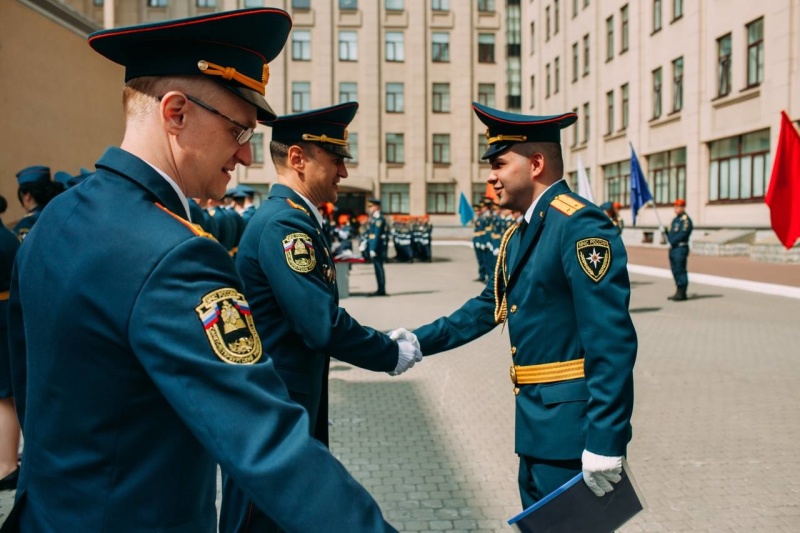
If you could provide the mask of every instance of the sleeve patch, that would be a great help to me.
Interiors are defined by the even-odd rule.
[[[195,308],[213,351],[222,361],[232,364],[253,364],[260,360],[262,355],[262,347],[260,339],[255,328],[250,309],[243,295],[232,288],[223,288],[207,293],[201,300],[201,304]]]
[[[600,238],[588,238],[576,242],[576,249],[577,259],[582,269],[585,273],[593,282],[598,283],[601,281],[608,271],[612,260],[610,246],[607,240]]]
[[[300,232],[290,234],[285,237],[282,242],[284,253],[288,266],[293,270],[300,273],[308,273],[314,270],[316,262],[315,250],[311,238],[305,233]]]

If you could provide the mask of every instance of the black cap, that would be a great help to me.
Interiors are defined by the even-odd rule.
[[[282,116],[267,125],[273,128],[272,139],[290,145],[300,141],[313,142],[338,155],[348,158],[352,157],[347,148],[348,126],[353,119],[358,109],[358,102],[348,102],[341,104],[295,114]]]
[[[257,108],[259,121],[272,121],[276,115],[265,99],[266,87],[269,77],[269,64],[283,49],[291,27],[291,19],[285,11],[271,8],[256,8],[210,14],[189,18],[104,30],[92,33],[88,39],[90,46],[100,54],[126,68],[125,81],[144,76],[206,75]]]
[[[502,152],[514,144],[524,142],[549,142],[560,143],[560,130],[573,124],[577,121],[577,115],[573,113],[545,116],[522,115],[498,110],[473,102],[472,107],[479,119],[487,126],[486,135],[489,147],[481,159],[488,159]]]

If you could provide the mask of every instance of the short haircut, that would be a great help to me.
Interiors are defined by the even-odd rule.
[[[288,153],[290,146],[296,146],[301,147],[309,159],[314,159],[316,153],[314,150],[315,144],[310,142],[300,141],[288,143],[278,140],[272,140],[270,143],[270,152],[272,160],[275,165],[285,166],[287,161]]]
[[[193,96],[204,100],[208,98],[210,94],[209,80],[195,76],[147,76],[134,78],[128,81],[123,90],[123,108],[126,118],[144,118],[157,104],[157,98],[172,90],[186,91],[190,89]]]
[[[553,176],[558,177],[563,176],[564,167],[562,151],[560,143],[548,142],[531,142],[527,143],[521,143],[514,146],[518,147],[517,152],[524,156],[529,158],[536,153],[542,154],[545,159],[545,168],[550,167]]]

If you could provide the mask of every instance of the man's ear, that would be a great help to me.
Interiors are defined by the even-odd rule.
[[[175,91],[171,91],[164,96],[160,102],[160,115],[163,123],[168,133],[175,135],[181,132],[186,127],[186,115],[189,101],[182,93]]]
[[[305,163],[307,159],[307,155],[302,147],[295,145],[291,145],[287,152],[287,166],[299,173],[303,172],[305,167]]]
[[[538,152],[534,152],[529,158],[530,172],[531,178],[535,179],[539,177],[543,174],[545,166],[545,160],[544,155]]]

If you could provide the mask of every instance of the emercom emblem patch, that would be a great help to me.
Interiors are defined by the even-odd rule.
[[[262,355],[262,347],[260,339],[256,331],[249,307],[242,294],[232,288],[222,288],[204,295],[196,310],[204,328],[210,344],[216,355],[223,361],[233,364],[252,364],[258,361]]]
[[[311,238],[305,233],[300,232],[290,234],[285,237],[282,242],[286,260],[289,267],[293,270],[300,273],[307,273],[312,271],[316,265],[316,261],[315,252]]]
[[[590,279],[596,283],[600,282],[606,274],[611,264],[611,252],[609,242],[601,238],[588,238],[576,242],[576,250],[578,262],[583,270]]]

